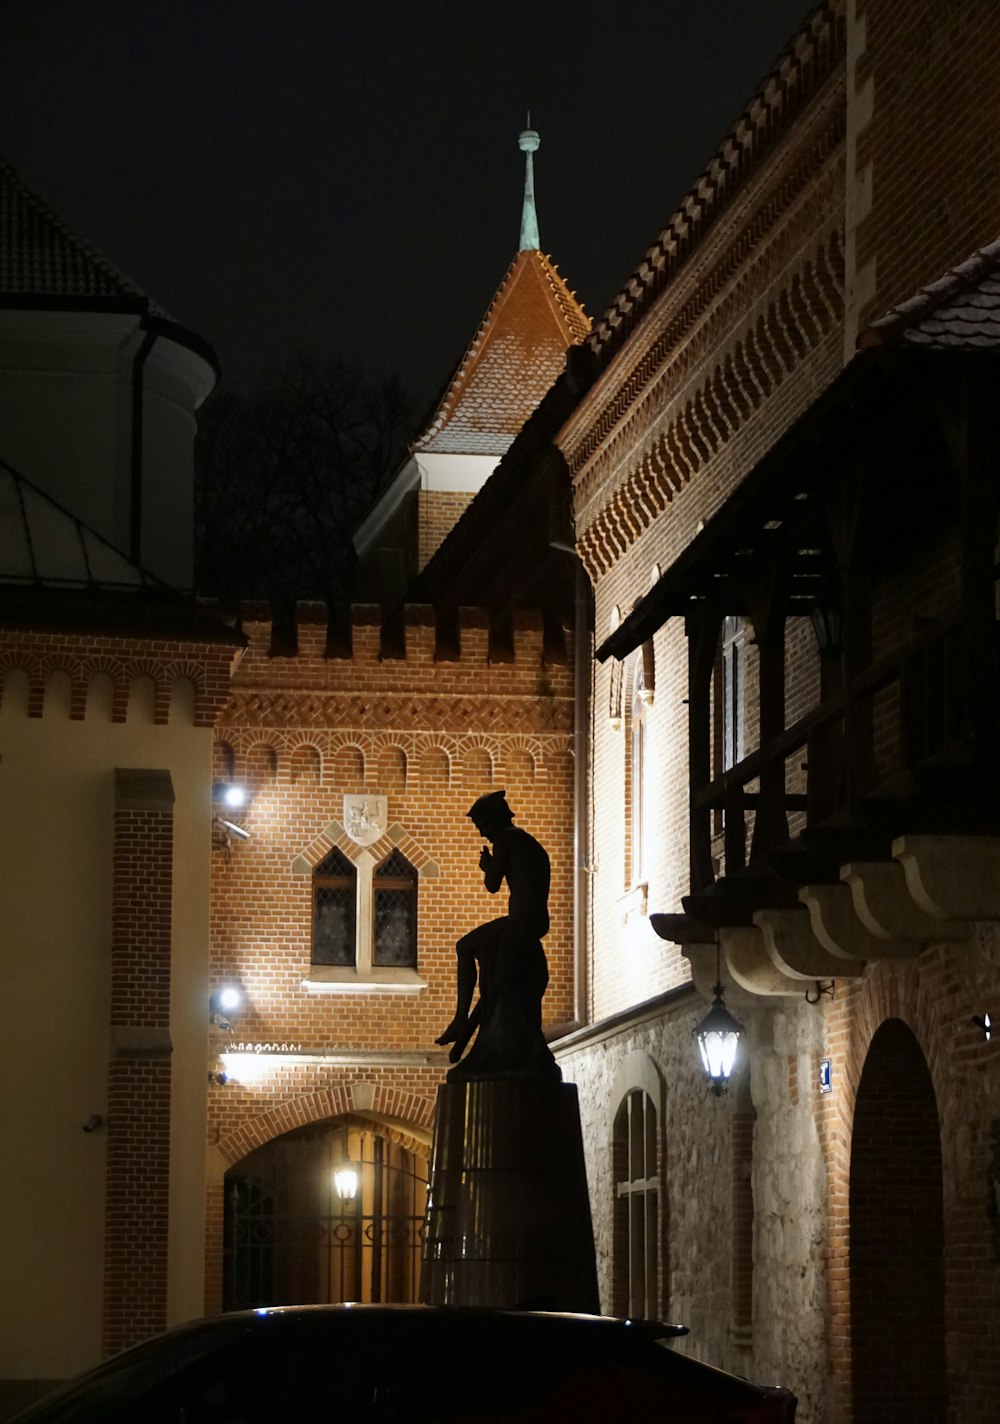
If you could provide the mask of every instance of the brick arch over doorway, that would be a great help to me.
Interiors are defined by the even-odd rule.
[[[205,1272],[205,1313],[209,1315],[222,1311],[223,1272],[224,1172],[257,1148],[297,1128],[335,1118],[348,1118],[359,1112],[393,1120],[394,1127],[381,1122],[379,1131],[396,1136],[407,1147],[425,1141],[433,1126],[434,1099],[382,1083],[348,1082],[310,1091],[281,1102],[241,1124],[215,1144],[206,1195]],[[406,1128],[413,1128],[412,1139]]]
[[[874,1034],[863,1069],[855,1103],[849,1199],[851,1336],[853,1424],[938,1424],[946,1415],[942,1160],[939,1117],[931,1074],[917,1037],[901,1019],[888,1019]]]

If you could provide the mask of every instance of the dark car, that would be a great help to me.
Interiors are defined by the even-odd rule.
[[[123,1353],[58,1390],[15,1417],[24,1424],[262,1424],[432,1424],[526,1424],[614,1424],[618,1421],[665,1420],[675,1424],[793,1424],[796,1398],[786,1389],[759,1387],[670,1349],[670,1339],[687,1332],[680,1326],[578,1315],[421,1307],[348,1305],[274,1308],[231,1314],[185,1326]]]

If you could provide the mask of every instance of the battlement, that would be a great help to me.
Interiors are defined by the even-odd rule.
[[[387,617],[378,604],[353,604],[342,618],[331,617],[326,603],[309,601],[296,603],[293,617],[283,616],[266,603],[245,603],[241,608],[237,627],[249,644],[237,680],[263,674],[262,663],[294,663],[300,677],[309,663],[334,671],[340,665],[391,670],[403,662],[413,667],[455,666],[480,669],[511,667],[538,671],[562,669],[570,672],[572,635],[569,629],[548,625],[539,612],[519,609],[507,620],[493,619],[485,608],[465,607],[445,614],[428,604],[408,604]]]

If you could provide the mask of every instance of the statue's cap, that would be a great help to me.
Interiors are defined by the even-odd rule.
[[[505,798],[505,790],[501,789],[485,795],[478,798],[466,815],[478,825],[494,823],[498,820],[508,822],[513,820],[513,814]]]

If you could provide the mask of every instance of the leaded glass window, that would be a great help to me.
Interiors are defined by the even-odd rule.
[[[343,853],[334,848],[315,869],[313,879],[313,914],[312,963],[353,968],[356,958],[356,934],[357,892],[355,868]]]
[[[415,869],[398,850],[394,850],[375,871],[373,884],[374,894],[373,962],[375,966],[416,968],[417,936],[417,877]]]

